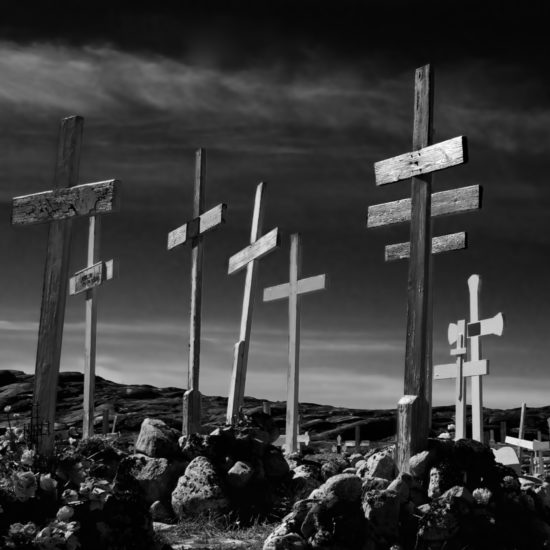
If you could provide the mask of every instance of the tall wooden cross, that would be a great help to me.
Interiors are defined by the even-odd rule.
[[[83,414],[83,438],[90,438],[94,433],[94,405],[95,383],[96,348],[97,308],[97,298],[96,294],[97,288],[104,282],[113,278],[113,272],[114,264],[113,259],[105,262],[99,260],[100,250],[100,217],[90,216],[89,221],[88,234],[87,267],[75,273],[69,282],[69,294],[75,295],[85,292],[86,299],[85,310],[85,347]]]
[[[12,224],[16,226],[50,222],[44,277],[37,349],[36,367],[33,396],[33,416],[31,424],[34,433],[38,433],[37,449],[40,454],[50,457],[54,450],[54,428],[57,394],[57,389],[68,278],[72,218],[80,216],[94,216],[112,212],[117,208],[118,182],[114,180],[81,185],[77,185],[83,124],[83,117],[73,116],[61,120],[60,133],[53,190],[14,198],[12,206]]]
[[[433,127],[433,70],[427,65],[416,70],[415,81],[414,120],[412,152],[375,163],[375,176],[377,186],[412,178],[412,198],[369,207],[367,227],[381,226],[411,220],[410,242],[386,246],[386,261],[409,258],[407,331],[406,342],[404,396],[398,404],[398,427],[397,460],[400,471],[408,471],[409,456],[424,449],[431,424],[432,375],[431,358],[432,339],[431,314],[432,306],[430,276],[432,254],[466,247],[466,233],[458,233],[431,238],[431,216],[443,215],[473,210],[480,207],[480,189],[476,186],[435,194],[431,194],[431,173],[464,163],[467,159],[466,138],[462,136],[432,145]]]
[[[264,211],[264,202],[263,198],[266,185],[262,182],[257,186],[254,207],[250,239],[250,245],[241,250],[229,259],[228,274],[233,274],[247,267],[242,310],[239,341],[235,345],[232,375],[230,385],[226,420],[227,424],[233,424],[243,403],[246,378],[254,295],[257,284],[258,266],[258,260],[271,252],[280,246],[280,235],[277,227],[261,237]]]
[[[204,212],[206,172],[206,153],[204,149],[198,149],[196,153],[193,213],[193,219],[169,233],[167,246],[168,250],[175,248],[187,242],[191,242],[191,283],[189,355],[188,388],[183,397],[183,421],[182,434],[187,435],[199,432],[201,425],[201,397],[199,389],[200,355],[201,320],[203,254],[203,234],[218,227],[225,221],[226,204],[221,203],[208,211]]]
[[[263,301],[270,301],[282,299],[288,299],[289,303],[289,365],[287,383],[286,438],[286,451],[291,453],[298,451],[298,424],[299,366],[300,338],[300,303],[302,294],[323,290],[326,288],[326,278],[324,274],[312,277],[301,279],[301,239],[299,234],[292,234],[290,250],[290,271],[289,282],[264,289]]]

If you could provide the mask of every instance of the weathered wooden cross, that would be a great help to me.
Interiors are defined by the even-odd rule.
[[[262,182],[257,186],[254,207],[250,240],[250,245],[241,250],[229,259],[228,274],[233,274],[247,267],[243,301],[239,341],[235,344],[233,366],[226,417],[226,423],[233,424],[243,403],[246,378],[254,295],[257,284],[258,266],[258,260],[271,252],[280,246],[280,235],[277,227],[261,237],[264,211],[264,203],[263,198],[266,185]]]
[[[114,263],[112,259],[106,262],[99,261],[100,247],[100,217],[90,216],[89,221],[88,236],[87,267],[75,273],[69,282],[69,291],[71,295],[86,293],[85,326],[85,347],[83,414],[83,438],[90,438],[94,433],[94,405],[95,383],[96,348],[97,310],[97,298],[96,293],[97,287],[104,282],[113,278],[113,271]]]
[[[79,216],[95,216],[112,212],[117,208],[118,182],[114,180],[77,186],[83,123],[83,117],[72,116],[62,120],[61,125],[53,190],[14,198],[12,208],[12,224],[16,226],[50,222],[44,277],[37,349],[36,367],[33,396],[34,432],[40,434],[37,440],[37,451],[44,456],[52,456],[54,449],[54,428],[57,394],[57,388],[67,290],[72,219]]]
[[[375,176],[377,186],[412,178],[412,198],[369,207],[367,227],[375,227],[411,220],[410,242],[386,246],[386,261],[409,258],[407,332],[406,342],[404,396],[398,403],[397,463],[400,471],[407,471],[410,455],[423,450],[426,444],[431,422],[432,376],[431,357],[431,311],[432,307],[430,277],[432,254],[466,247],[466,233],[458,233],[431,238],[431,217],[475,210],[480,207],[480,187],[476,186],[431,194],[431,173],[465,163],[467,159],[466,137],[462,136],[432,145],[433,125],[433,70],[427,65],[416,70],[414,108],[413,152],[375,163]]]
[[[204,213],[206,169],[206,153],[204,149],[196,150],[193,213],[193,219],[172,231],[168,235],[167,249],[171,250],[187,242],[191,243],[191,281],[189,353],[188,388],[183,397],[183,421],[182,434],[187,435],[199,432],[201,425],[201,396],[199,388],[201,323],[202,283],[203,259],[203,235],[207,232],[219,227],[224,221],[226,205],[222,203]]]
[[[286,450],[291,453],[298,451],[298,424],[299,366],[300,340],[300,309],[301,295],[326,289],[326,278],[324,274],[302,279],[300,279],[301,273],[301,240],[299,234],[292,234],[290,250],[290,271],[289,282],[264,289],[263,301],[270,301],[288,298],[289,304],[289,364],[287,382],[286,435]]]

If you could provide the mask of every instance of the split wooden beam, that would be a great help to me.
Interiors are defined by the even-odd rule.
[[[194,195],[193,204],[193,219],[168,234],[167,249],[170,250],[189,242],[191,246],[191,283],[189,337],[188,385],[183,397],[183,411],[182,432],[184,436],[199,432],[201,425],[201,396],[199,386],[200,364],[201,324],[202,294],[203,253],[203,235],[208,232],[219,227],[225,220],[226,204],[220,204],[204,212],[206,177],[206,151],[202,149],[197,149],[195,157]]]
[[[72,218],[83,216],[94,216],[114,212],[118,206],[119,185],[116,180],[77,186],[83,125],[83,117],[74,116],[63,119],[61,122],[53,191],[14,198],[12,206],[12,224],[18,226],[49,222],[49,232],[45,265],[38,339],[33,397],[31,431],[38,435],[36,443],[37,451],[44,456],[51,457],[54,451],[54,429],[57,395],[57,388],[69,270],[69,258]]]
[[[244,400],[252,318],[254,296],[257,284],[259,260],[276,249],[280,246],[280,233],[277,227],[262,237],[262,232],[264,212],[264,195],[266,184],[262,182],[257,187],[255,197],[250,238],[250,245],[231,257],[228,263],[228,274],[235,274],[246,267],[246,275],[243,299],[239,340],[234,347],[234,356],[233,365],[226,416],[226,423],[233,424],[236,420]]]
[[[96,353],[97,325],[97,287],[104,282],[113,278],[114,261],[110,260],[106,262],[99,261],[100,253],[100,218],[94,215],[89,218],[88,235],[87,268],[79,271],[69,280],[69,294],[75,295],[85,292],[86,296],[85,303],[85,334],[84,357],[84,385],[83,408],[83,438],[88,438],[94,435],[94,408]]]
[[[282,299],[288,299],[289,325],[289,354],[287,384],[286,429],[286,450],[291,453],[298,451],[299,384],[300,332],[300,322],[301,296],[306,293],[314,292],[326,289],[326,278],[324,274],[300,280],[302,263],[301,240],[300,234],[291,234],[290,242],[289,283],[266,288],[263,297],[264,301],[272,301]]]
[[[414,118],[412,152],[375,163],[375,179],[378,186],[411,178],[411,201],[377,205],[369,211],[367,226],[374,227],[410,220],[410,242],[391,247],[386,252],[386,260],[409,257],[407,326],[404,387],[404,396],[398,404],[398,426],[397,459],[399,471],[408,471],[408,458],[426,447],[431,421],[432,383],[432,303],[430,279],[432,248],[433,252],[463,248],[466,244],[465,235],[445,236],[433,245],[431,227],[432,203],[442,205],[433,209],[438,216],[473,209],[476,202],[475,195],[479,196],[479,189],[472,191],[456,191],[454,197],[450,194],[433,197],[431,191],[432,173],[465,163],[467,159],[467,139],[461,136],[437,144],[433,144],[433,71],[429,65],[417,68],[415,77]],[[457,206],[461,201],[468,204]],[[395,210],[397,214],[387,214]]]

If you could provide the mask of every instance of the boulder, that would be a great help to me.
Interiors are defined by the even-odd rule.
[[[411,475],[406,473],[400,473],[396,479],[391,482],[387,488],[391,491],[395,491],[399,498],[400,503],[404,503],[408,501],[410,497],[410,490],[413,484],[413,479]]]
[[[387,490],[373,490],[365,492],[362,499],[362,506],[365,517],[369,522],[370,528],[378,540],[382,540],[387,544],[391,543],[396,541],[399,535],[399,525],[400,503],[399,495],[395,491],[391,491]]]
[[[179,455],[178,441],[179,433],[175,430],[166,425],[163,421],[158,419],[146,418],[142,423],[140,431],[135,446],[135,451],[146,455],[153,458],[171,458]]]
[[[354,453],[348,458],[351,467],[356,467],[357,463],[362,460],[363,460],[363,455],[359,453]]]
[[[409,461],[409,471],[412,476],[420,479],[425,477],[428,473],[435,462],[436,457],[436,453],[435,449],[423,451],[412,456]]]
[[[242,461],[238,461],[227,471],[227,483],[234,488],[241,488],[246,486],[252,478],[254,474],[254,472],[250,464],[246,463]]]
[[[294,498],[299,500],[307,497],[314,490],[321,486],[321,481],[318,477],[315,469],[308,465],[303,465],[296,467],[293,471],[293,477],[291,482],[291,486]]]
[[[367,464],[366,466],[368,475],[372,477],[377,477],[386,479],[391,481],[395,478],[396,468],[392,453],[388,450],[384,450],[373,454],[367,460]]]
[[[322,487],[322,491],[324,492],[326,501],[331,503],[338,502],[359,502],[361,498],[362,488],[362,480],[356,474],[346,474],[342,473],[332,477],[325,482]]]
[[[230,506],[222,486],[222,482],[217,473],[212,463],[208,458],[199,456],[188,465],[184,475],[180,477],[171,498],[172,507],[179,520],[189,516],[195,516],[207,513],[217,514],[226,512]]]
[[[362,489],[363,493],[367,491],[374,490],[383,490],[389,487],[390,481],[386,479],[367,476],[367,477],[363,478],[362,485]]]
[[[328,480],[328,479],[342,471],[341,465],[334,461],[328,461],[323,463],[321,467],[321,476],[324,481]]]

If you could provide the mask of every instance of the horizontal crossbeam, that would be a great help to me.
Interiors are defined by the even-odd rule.
[[[326,288],[326,275],[324,274],[299,280],[297,283],[297,294],[303,294],[323,290]],[[276,286],[264,288],[263,301],[272,301],[280,299],[288,298],[290,294],[290,283],[286,283]]]
[[[467,335],[469,338],[481,336],[493,335],[502,336],[504,325],[504,318],[501,312],[494,316],[494,317],[479,321],[470,323],[467,326]]]
[[[29,225],[67,219],[79,216],[88,216],[105,214],[113,212],[118,208],[119,188],[120,183],[117,179],[87,184],[12,198],[12,225]]]
[[[487,360],[476,361],[464,362],[462,368],[462,377],[481,376],[489,374],[489,364]],[[456,363],[451,363],[434,366],[434,380],[453,379],[457,377],[457,367]]]
[[[220,204],[179,227],[168,234],[167,249],[170,250],[217,227],[225,221],[226,204]]]
[[[69,291],[70,295],[75,295],[86,291],[100,285],[105,281],[113,279],[114,273],[114,262],[111,258],[111,260],[99,262],[91,266],[76,272],[74,276],[70,278],[69,285]]]
[[[525,449],[533,451],[546,451],[550,450],[550,442],[546,441],[542,442],[537,440],[530,441],[509,436],[506,436],[505,443],[519,447]]]
[[[250,261],[258,260],[274,250],[280,246],[280,236],[278,228],[275,228],[257,240],[231,257],[230,257],[228,265],[228,274],[232,274],[237,272],[244,268]]]
[[[310,442],[310,437],[308,432],[304,433],[306,434],[298,434],[297,438],[297,442],[305,445],[308,446]],[[286,445],[286,434],[281,434],[277,439],[273,444],[273,445],[278,447],[282,447]]]
[[[467,187],[434,193],[431,195],[431,216],[435,217],[461,213],[471,212],[481,208],[481,187],[477,185]],[[411,198],[405,198],[400,200],[368,206],[367,227],[372,228],[410,221],[411,217]]]
[[[460,232],[432,238],[432,254],[434,254],[456,250],[465,249],[467,246],[466,232]],[[392,261],[410,258],[410,243],[408,242],[385,246],[385,261]]]
[[[418,150],[374,163],[376,185],[382,185],[449,168],[467,162],[467,142],[465,136],[459,136],[452,139],[422,148]]]

